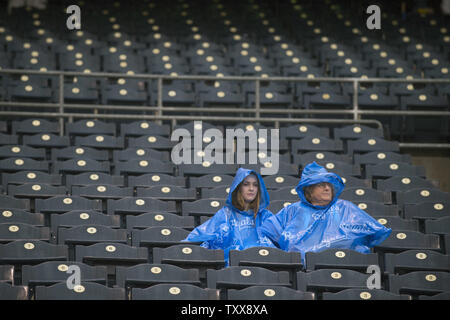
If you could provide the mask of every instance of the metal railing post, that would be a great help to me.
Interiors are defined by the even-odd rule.
[[[60,74],[59,75],[59,112],[61,115],[64,114],[64,74],[62,73]],[[64,118],[60,116],[59,120],[60,132],[60,136],[63,136],[64,132]]]
[[[157,108],[158,108],[157,112],[157,116],[162,116],[163,114],[163,104],[162,99],[163,91],[162,93],[163,87],[163,81],[162,77],[158,77],[157,82],[157,91],[158,89],[157,98]],[[162,121],[160,120],[159,120],[156,122],[160,125],[162,125]]]
[[[260,118],[260,83],[259,79],[256,79],[255,82],[255,116],[258,118]]]
[[[358,98],[358,87],[359,83],[357,79],[354,79],[353,82],[353,120],[360,120],[360,116],[358,112],[359,111]]]

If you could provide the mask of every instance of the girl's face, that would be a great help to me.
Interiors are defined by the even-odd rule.
[[[243,181],[240,188],[240,191],[243,197],[245,202],[248,203],[252,202],[256,197],[258,193],[258,182],[257,178],[253,175],[248,175]]]

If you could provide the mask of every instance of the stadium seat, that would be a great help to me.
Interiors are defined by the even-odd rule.
[[[0,147],[1,156],[0,157],[3,158],[14,158],[12,157],[29,158],[39,160],[45,160],[46,155],[45,154],[45,149],[37,148],[33,148],[28,146],[22,145],[7,145],[9,146],[4,146]]]
[[[129,240],[126,229],[114,229],[106,226],[98,225],[84,225],[82,226],[77,226],[69,228],[62,228],[58,229],[57,240],[58,244],[64,244],[71,245],[82,244],[87,245],[100,242],[116,243],[122,243],[127,244]]]
[[[3,300],[28,300],[29,291],[27,286],[22,286],[12,285],[8,283],[0,282],[0,299]]]
[[[310,163],[314,161],[327,161],[325,162],[337,161],[350,164],[352,163],[352,159],[348,155],[344,155],[333,152],[324,151],[322,152],[308,152],[300,154],[294,154],[294,163],[299,163],[303,167]]]
[[[30,183],[26,183],[21,185],[9,185],[7,191],[9,195],[20,198],[27,198],[31,199],[36,198],[47,198],[55,196],[66,195],[67,191],[65,186],[53,186],[48,184]]]
[[[410,219],[438,219],[443,217],[450,216],[450,201],[439,201],[433,202],[429,201],[431,202],[426,202],[407,204],[404,205],[404,214],[405,218]]]
[[[333,140],[325,137],[317,136],[308,136],[299,140],[294,138],[291,142],[291,150],[292,154],[297,154],[300,150],[301,152],[310,151],[320,151],[339,152],[343,152],[343,144],[341,140]]]
[[[197,269],[184,269],[173,265],[165,264],[141,264],[127,268],[121,267],[117,267],[116,280],[117,287],[123,288],[132,287],[130,288],[143,287],[149,287],[154,285],[166,283],[175,284],[185,284],[200,285],[199,275]]]
[[[415,295],[419,294],[433,295],[450,290],[450,274],[446,272],[436,271],[416,271],[401,275],[389,275],[389,290],[394,293],[399,294],[408,294]]]
[[[136,189],[136,197],[151,197],[156,198],[162,200],[196,200],[196,193],[195,189],[191,188],[186,188],[175,186],[170,185],[168,186],[155,186],[146,188],[138,187]]]
[[[132,147],[149,148],[159,150],[171,150],[175,146],[175,142],[172,141],[168,138],[162,136],[154,135],[146,135],[136,138],[128,138],[128,147]]]
[[[52,233],[55,237],[59,228],[69,228],[78,226],[93,225],[101,225],[113,228],[120,228],[120,223],[119,216],[111,215],[106,215],[99,211],[91,210],[74,210],[61,214],[51,214],[50,218],[51,230]]]
[[[76,266],[80,268],[81,281],[86,281],[99,283],[103,284],[107,283],[107,271],[105,267],[92,267],[83,263],[72,261],[48,261],[34,266],[24,265],[22,269],[22,284],[27,286],[30,288],[40,285],[48,286],[60,282],[65,282],[71,273],[68,273],[69,266]]]
[[[450,195],[446,192],[444,192],[436,188],[414,188],[404,192],[397,192],[397,203],[400,205],[415,204],[419,204],[423,202],[437,202],[441,203],[450,201]]]
[[[30,225],[22,223],[2,223],[0,226],[0,243],[5,243],[17,240],[33,240],[50,241],[50,231],[48,227],[37,227]]]
[[[371,179],[382,178],[380,179],[388,178],[394,176],[401,176],[405,177],[410,176],[426,177],[425,167],[421,166],[410,165],[406,163],[394,163],[384,162],[374,165],[366,165],[366,178]]]
[[[0,207],[3,209],[9,209],[7,210],[15,209],[19,209],[30,210],[30,200],[28,199],[18,199],[5,195],[1,195],[0,193]]]
[[[229,289],[227,293],[228,297],[228,300],[314,300],[317,298],[313,292],[303,292],[294,290],[294,289],[281,286],[273,286],[259,285],[257,286],[251,286],[240,290],[234,289]]]
[[[195,268],[199,270],[199,275],[200,279],[206,279],[206,269],[222,269],[225,265],[223,250],[210,250],[197,245],[185,244],[178,244],[165,248],[153,247],[153,263],[159,264],[159,263],[175,265],[184,268],[184,269]]]
[[[170,135],[169,125],[160,125],[154,122],[142,121],[136,121],[129,123],[121,123],[120,130],[121,136],[127,137],[128,136],[138,136],[153,135],[157,135],[166,137]]]
[[[360,202],[373,201],[378,202],[384,204],[392,204],[391,194],[387,192],[377,190],[370,188],[347,188],[341,193],[340,197],[341,199],[348,200],[354,202]]]
[[[101,204],[101,200],[91,200],[77,196],[58,196],[45,199],[36,199],[35,206],[35,211],[42,213],[62,213],[74,210],[102,210]]]
[[[383,132],[381,128],[376,129],[363,125],[350,125],[352,126],[347,126],[339,128],[335,128],[333,133],[335,139],[359,139],[363,137],[372,137],[376,136],[379,137],[383,137]]]
[[[44,215],[40,213],[33,213],[20,209],[0,209],[1,214],[0,217],[0,224],[7,223],[22,223],[35,226],[44,226]]]
[[[391,274],[402,274],[414,271],[439,271],[448,272],[450,268],[449,269],[450,256],[446,255],[430,250],[408,250],[403,252],[395,254],[393,253],[386,253],[384,257],[385,268],[385,272]]]
[[[442,250],[441,246],[439,242],[439,236],[437,235],[426,234],[416,231],[398,230],[393,230],[388,238],[380,244],[375,247],[377,251],[390,252],[399,252],[407,250],[412,250],[416,249],[423,250],[433,250],[438,251]]]
[[[305,256],[306,266],[306,272],[322,269],[345,269],[366,272],[368,265],[378,265],[378,255],[373,253],[363,254],[353,250],[347,249],[329,249],[319,252],[307,252]]]
[[[27,170],[34,171],[39,171],[48,172],[49,164],[47,161],[34,160],[30,158],[8,158],[6,159],[0,160],[0,170],[3,172],[14,172]]]
[[[412,296],[404,294],[398,295],[400,294],[394,294],[388,291],[375,289],[370,290],[364,289],[346,289],[336,293],[326,292],[323,293],[323,300],[412,300]]]
[[[133,215],[151,212],[156,213],[164,212],[168,212],[172,213],[176,212],[175,204],[174,202],[164,201],[152,198],[132,197],[126,197],[121,199],[115,200],[107,200],[107,213],[110,214],[133,214]]]
[[[68,135],[84,136],[95,135],[109,135],[116,136],[116,127],[114,123],[108,123],[98,120],[80,120],[75,122],[71,123],[70,122],[66,124],[66,131]]]
[[[0,268],[0,283],[6,283],[13,284],[14,282],[14,266],[12,265],[1,265]]]
[[[51,133],[55,134],[59,133],[59,126],[58,122],[50,121],[43,119],[27,119],[19,121],[12,121],[12,125],[11,129],[13,134],[28,134],[47,133]]]
[[[131,300],[219,300],[219,290],[206,288],[204,289],[194,285],[181,283],[175,284],[167,284],[163,283],[161,284],[157,284],[150,287],[144,289],[140,288],[131,288]]]
[[[79,136],[75,137],[74,145],[77,146],[89,147],[101,149],[123,149],[124,145],[124,138],[105,135],[88,135],[90,136],[80,137]]]
[[[168,161],[170,158],[168,152],[162,151],[158,151],[153,149],[145,148],[136,147],[132,148],[128,148],[121,150],[113,150],[113,158],[114,162],[125,161],[133,159],[139,159],[148,161],[154,159],[162,161]]]
[[[212,188],[222,186],[228,186],[232,184],[233,178],[231,175],[219,174],[208,174],[210,175],[206,175],[198,177],[189,177],[189,184],[191,188]]]
[[[124,176],[109,175],[105,173],[99,172],[94,173],[90,172],[86,172],[84,173],[80,173],[75,175],[67,174],[65,175],[66,181],[66,186],[72,190],[72,186],[96,186],[101,185],[120,186],[124,186],[125,182]]]
[[[182,228],[187,230],[191,230],[195,228],[194,217],[181,216],[171,213],[164,212],[160,213],[145,213],[140,215],[134,216],[126,216],[126,225],[128,230],[135,229],[144,229],[150,227],[177,227]]]
[[[390,178],[386,179],[380,179],[376,181],[376,186],[378,190],[382,190],[396,192],[405,192],[413,188],[418,188],[429,189],[434,187],[430,181],[425,179],[418,176],[408,175],[400,176],[394,176]]]
[[[242,289],[248,287],[257,285],[259,286],[263,285],[270,286],[281,286],[290,287],[289,274],[287,271],[281,271],[275,272],[261,267],[247,266],[232,266],[218,270],[211,269],[207,270],[207,287],[215,289]]]
[[[297,272],[297,290],[304,291],[312,291],[317,293],[325,291],[330,292],[336,292],[350,288],[367,289],[367,284],[368,276],[367,274],[347,269],[321,269],[316,271],[306,272]]]
[[[321,137],[319,136],[325,137],[329,137],[329,128],[325,127],[319,127],[314,125],[306,124],[299,124],[280,128],[280,137],[284,137],[288,139],[299,139],[304,138],[311,135]]]
[[[350,154],[355,153],[359,153],[379,151],[384,153],[388,151],[395,152],[399,152],[399,147],[398,142],[392,141],[388,141],[378,137],[372,137],[370,138],[364,138],[353,140],[348,141],[347,148],[347,152]]]
[[[23,135],[23,144],[35,147],[59,148],[64,147],[68,147],[70,144],[69,137],[65,136],[58,136],[52,133],[40,133],[32,135]]]
[[[263,178],[264,182],[267,189],[278,189],[282,188],[291,187],[297,184],[299,180],[298,178],[292,176],[286,175],[276,174],[278,175],[270,175]]]
[[[119,199],[123,197],[129,197],[134,195],[133,188],[129,187],[121,187],[113,185],[108,185],[99,185],[77,186],[72,186],[72,195],[76,196],[80,196],[85,198],[102,199],[102,200],[107,199]]]
[[[418,299],[421,300],[449,300],[450,298],[450,291],[445,291],[447,292],[444,292],[430,296],[424,295],[419,295]]]
[[[182,164],[178,165],[179,175],[190,176],[197,176],[210,174],[214,174],[220,172],[221,174],[234,175],[238,169],[237,165],[231,164],[212,164],[205,160],[202,164]]]
[[[90,147],[86,147],[72,146],[74,147],[60,148],[62,149],[52,148],[51,151],[51,158],[53,161],[73,159],[81,159],[86,158],[95,160],[100,161],[108,161],[109,159],[108,154],[108,150],[100,150]]]
[[[426,233],[435,234],[450,234],[450,227],[449,221],[450,223],[450,217],[444,217],[434,220],[426,220],[425,223],[425,231]]]
[[[288,271],[290,274],[290,282],[294,283],[295,273],[303,268],[300,255],[298,252],[285,252],[277,248],[253,247],[241,251],[235,250],[231,250],[229,256],[230,266],[247,266],[262,267],[274,271]]]
[[[89,172],[97,172],[110,173],[110,166],[108,161],[99,161],[87,158],[83,157],[85,158],[79,159],[71,159],[63,161],[53,161],[53,173],[61,173],[65,174]]]
[[[112,266],[115,273],[115,266],[130,266],[148,262],[148,252],[145,248],[133,247],[122,243],[114,242],[105,242],[89,245],[75,245],[75,260],[90,265],[108,266],[106,267]],[[109,269],[107,274],[112,274],[111,273]]]
[[[221,208],[225,205],[225,198],[219,199],[221,198],[216,198],[208,199],[204,198],[199,200],[189,202],[185,201],[182,202],[182,215],[209,215],[211,216],[217,212]]]
[[[6,244],[0,244],[0,262],[3,264],[36,264],[47,261],[66,261],[68,258],[68,247],[65,245],[54,245],[44,241],[36,240],[17,240]]]
[[[270,199],[274,201],[278,200],[282,200],[286,201],[295,202],[299,200],[299,197],[296,190],[295,191],[295,187],[291,186],[291,187],[282,188],[275,190],[269,190]]]
[[[18,143],[18,135],[13,135],[0,133],[0,145],[17,145]]]
[[[132,243],[134,246],[151,248],[156,247],[167,247],[172,245],[181,244],[184,239],[188,236],[190,232],[182,228],[176,227],[149,227],[141,230],[135,229],[131,230]]]
[[[392,163],[406,163],[411,164],[411,159],[410,155],[406,154],[401,154],[393,152],[387,151],[373,151],[362,154],[356,153],[353,158],[354,158],[354,164],[374,165],[385,162]]]
[[[65,282],[61,283],[58,283],[48,287],[44,286],[36,286],[35,300],[125,300],[125,289],[121,288],[109,288],[104,285],[91,282],[81,282],[81,284],[77,285],[72,289],[68,288]]]

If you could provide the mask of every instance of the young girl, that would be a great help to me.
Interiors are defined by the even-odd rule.
[[[228,258],[230,250],[242,250],[250,247],[259,246],[266,246],[275,247],[267,237],[261,235],[259,229],[261,225],[265,220],[273,215],[270,211],[265,208],[269,205],[269,196],[263,181],[260,175],[252,170],[240,168],[237,172],[233,181],[224,207],[219,210],[213,217],[201,225],[195,228],[184,241],[198,242],[202,241],[201,246],[210,249],[223,249],[226,264],[228,267]]]

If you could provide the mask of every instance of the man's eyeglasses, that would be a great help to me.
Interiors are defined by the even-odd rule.
[[[322,182],[314,185],[315,187],[319,187],[323,188],[327,187],[331,188],[331,184],[326,182]]]

